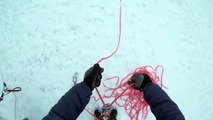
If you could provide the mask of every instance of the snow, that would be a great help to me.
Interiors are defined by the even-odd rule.
[[[47,114],[50,109],[72,85],[72,78],[75,72],[79,72],[78,82],[82,81],[84,72],[91,66],[101,58],[110,54],[116,47],[118,38],[119,0],[110,0],[106,1],[100,0],[33,0],[0,0],[0,67],[5,81],[11,89],[17,86],[22,87],[22,91],[16,94],[17,100],[17,120],[21,120],[26,117],[32,120],[36,120],[40,119]],[[136,68],[145,65],[150,65],[154,67],[161,64],[165,70],[163,81],[168,88],[166,91],[172,99],[176,102],[183,113],[188,120],[212,120],[213,116],[212,112],[213,106],[212,102],[213,86],[213,59],[212,55],[213,49],[213,0],[195,0],[191,1],[183,0],[163,0],[159,1],[155,0],[123,0],[123,21],[121,43],[120,47],[115,56],[101,63],[105,70],[103,77],[106,78],[116,75],[123,77]],[[8,94],[0,104],[0,120],[14,120],[14,105],[15,99],[13,94]],[[92,120],[90,115],[84,111],[79,118],[79,120]],[[118,119],[128,119],[124,111],[119,108],[119,112]],[[95,103],[92,100],[87,107],[91,110],[102,103]],[[148,119],[154,120],[154,116],[150,113]],[[98,89],[103,93],[104,89],[102,86]],[[0,86],[0,90],[4,86]]]

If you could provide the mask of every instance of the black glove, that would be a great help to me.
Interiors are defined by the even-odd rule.
[[[133,84],[133,86],[132,87],[137,90],[140,90],[142,92],[144,88],[148,83],[152,83],[150,77],[146,74],[134,74],[131,78],[131,80],[127,82],[129,85]]]
[[[104,69],[99,66],[99,64],[95,64],[95,65],[86,71],[84,77],[84,82],[92,91],[95,87],[99,87],[101,82],[102,77],[101,73],[103,73]]]

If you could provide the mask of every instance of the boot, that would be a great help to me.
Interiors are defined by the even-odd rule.
[[[108,120],[117,120],[117,110],[116,109],[112,109],[110,113],[110,116]]]
[[[103,118],[100,111],[98,111],[100,110],[96,108],[94,112],[94,116],[99,120],[103,120]],[[96,119],[95,118],[95,120],[96,120]]]

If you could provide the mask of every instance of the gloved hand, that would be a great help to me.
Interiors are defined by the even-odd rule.
[[[104,69],[99,66],[99,64],[95,64],[95,65],[86,71],[84,77],[84,82],[92,91],[95,87],[99,87],[101,82],[102,77],[101,73],[103,73]]]
[[[142,92],[144,88],[148,83],[152,83],[150,77],[146,74],[134,74],[131,78],[131,80],[127,82],[129,85],[133,84],[132,88],[133,86],[133,88]]]

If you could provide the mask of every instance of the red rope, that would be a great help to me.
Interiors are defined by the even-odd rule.
[[[161,67],[163,66],[157,66],[155,69],[150,66],[143,66],[145,67],[138,68],[133,72],[129,74],[121,80],[120,81],[118,76],[114,77],[108,79],[103,82],[105,82],[109,80],[111,80],[116,83],[116,86],[114,87],[108,86],[104,83],[102,84],[104,85],[106,89],[104,93],[104,98],[114,98],[114,100],[111,104],[111,105],[115,103],[116,104],[120,107],[123,107],[128,115],[131,119],[132,120],[138,120],[140,113],[142,113],[142,118],[145,120],[149,112],[148,105],[145,100],[143,96],[143,92],[141,92],[130,87],[132,85],[128,85],[126,82],[130,80],[132,76],[132,75],[140,73],[141,74],[147,74],[151,78],[152,82],[160,86],[160,87],[164,87],[162,84],[162,78],[164,71],[165,70]]]
[[[103,58],[96,62],[98,63],[98,64],[102,62],[104,60],[108,59],[114,55],[118,50],[120,45],[121,38],[122,26],[122,0],[120,0],[120,7],[119,22],[119,26],[118,39],[118,43],[116,48],[115,51],[110,54],[110,55]],[[95,88],[96,91],[99,97],[99,99],[97,99],[94,97],[90,97],[93,98],[95,99],[93,100],[98,101],[100,99],[103,105],[103,106],[107,106],[106,105],[101,95],[100,94],[99,90],[97,89],[99,88]]]
[[[102,61],[107,59],[113,56],[117,51],[120,45],[121,36],[122,26],[122,0],[120,0],[120,8],[119,23],[119,29],[118,42],[117,46],[114,52],[108,56],[101,59],[96,63],[98,63],[102,62]],[[101,100],[103,105],[105,106],[105,104],[102,97],[99,92],[98,89],[99,88],[95,88],[98,95]]]
[[[112,106],[124,93],[129,89],[130,89],[133,84],[131,85],[130,85],[124,90],[123,91],[120,95],[119,95],[111,102],[110,106]]]
[[[104,107],[106,106],[106,105],[101,95],[100,94],[99,90],[96,88],[95,89]]]
[[[123,79],[119,80],[121,79],[117,76],[112,77],[107,79],[103,81],[103,85],[106,89],[102,98],[103,100],[103,98],[108,99],[106,98],[111,98],[115,99],[111,102],[110,106],[112,106],[114,104],[125,109],[126,113],[127,113],[131,120],[138,120],[138,119],[141,113],[143,119],[146,119],[148,115],[149,112],[148,105],[145,100],[143,96],[143,92],[141,92],[132,88],[132,84],[130,85],[127,84],[127,80],[128,82],[134,74],[139,74],[137,73],[144,74],[148,74],[151,79],[152,83],[159,85],[162,89],[163,86],[165,88],[162,83],[162,78],[164,71],[163,67],[162,66],[158,66],[155,68],[154,68],[150,66],[142,66],[144,67],[137,68],[131,73],[126,76]],[[113,83],[106,85],[105,82],[108,82],[110,79]],[[95,96],[90,97],[95,99],[93,100],[97,101],[101,99],[100,98],[98,99],[95,98]],[[116,86],[112,87],[112,84]]]
[[[118,38],[118,43],[116,48],[114,52],[113,52],[108,56],[105,57],[101,59],[96,63],[98,63],[102,62],[102,61],[107,59],[111,57],[118,51],[120,44],[121,37],[122,27],[122,0],[120,0],[120,9],[119,22],[119,31],[118,35],[119,33]]]

